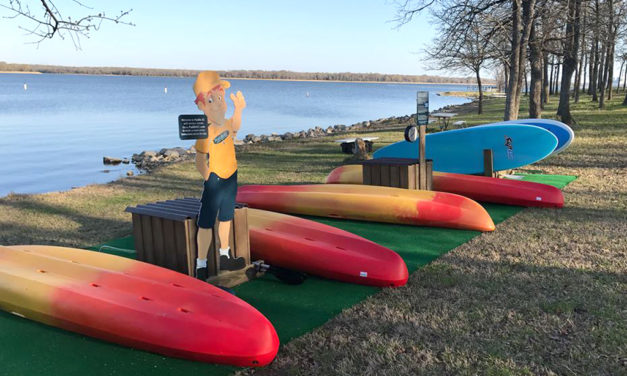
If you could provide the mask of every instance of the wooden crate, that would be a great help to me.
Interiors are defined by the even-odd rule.
[[[426,160],[426,186],[420,187],[420,170],[418,161],[416,159],[394,158],[383,158],[381,159],[375,159],[361,162],[363,169],[363,184],[368,185],[373,185],[395,187],[409,189],[417,189],[432,190],[432,160]]]
[[[132,207],[127,207],[126,211],[132,213],[133,232],[138,260],[147,262],[193,276],[195,271],[195,261],[197,257],[197,248],[196,237],[197,231],[196,220],[200,206],[200,200],[192,198],[163,201]],[[231,250],[235,257],[242,257],[246,260],[247,270],[251,262],[247,215],[247,208],[242,205],[236,205],[235,213],[230,233],[230,241]],[[219,270],[219,254],[216,250],[220,247],[217,226],[213,230],[213,239],[209,255],[214,257],[208,257],[208,271],[210,277],[226,275],[240,274],[246,271],[239,271],[227,272]]]

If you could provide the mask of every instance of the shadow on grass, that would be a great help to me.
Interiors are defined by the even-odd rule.
[[[304,374],[325,374],[332,375],[356,373],[409,375],[414,374],[490,374],[489,370],[501,370],[497,374],[620,374],[624,369],[621,363],[627,334],[627,318],[621,307],[627,306],[627,296],[620,292],[627,282],[625,274],[525,264],[518,262],[467,259],[459,256],[446,263],[434,263],[412,274],[407,288],[387,289],[331,321],[322,329],[296,341],[285,349],[271,367],[255,374],[275,374],[295,369]],[[348,343],[352,344],[350,357],[346,352]]]
[[[84,214],[81,209],[72,209],[59,205],[48,204],[34,200],[29,195],[19,200],[6,200],[0,201],[0,208],[7,207],[16,209],[22,212],[33,213],[40,220],[49,216],[50,226],[44,228],[28,223],[4,223],[0,232],[0,244],[12,245],[19,244],[35,244],[78,247],[94,244],[104,238],[100,235],[106,228],[106,233],[115,236],[120,236],[131,232],[130,223],[123,221]],[[54,226],[54,222],[59,220],[54,217],[62,217],[77,225],[64,228]]]
[[[132,179],[124,179],[109,183],[110,186],[122,189],[131,189],[137,191],[149,192],[149,191],[178,194],[183,195],[191,195],[195,194],[199,196],[202,191],[202,180],[200,177],[197,179],[186,178],[162,172],[153,174],[145,175]]]

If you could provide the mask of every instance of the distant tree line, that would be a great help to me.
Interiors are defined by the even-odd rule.
[[[427,51],[429,60],[440,70],[473,72],[481,89],[480,69],[491,69],[497,72],[498,79],[506,93],[505,120],[517,119],[522,93],[529,96],[529,117],[539,118],[551,94],[560,94],[557,115],[564,123],[572,124],[574,120],[570,112],[570,101],[578,102],[580,93],[585,92],[591,95],[591,100],[598,103],[599,109],[604,107],[606,98],[611,100],[614,82],[619,83],[615,89],[616,94],[623,79],[623,92],[627,83],[627,50],[626,45],[627,3],[623,0],[405,0],[398,10],[398,21],[401,25],[412,20],[413,16],[429,9],[438,30],[438,35]],[[615,63],[620,65],[618,80],[614,79]],[[627,93],[623,104],[627,105]],[[480,113],[482,98],[480,94]]]
[[[474,84],[474,77],[448,77],[421,75],[382,74],[374,73],[351,73],[347,72],[337,73],[309,72],[296,72],[284,70],[278,71],[252,70],[228,70],[230,71],[218,71],[222,77],[229,78],[264,79],[295,80],[347,81],[389,82],[412,83],[451,83]],[[199,74],[199,70],[139,68],[117,67],[75,67],[47,65],[12,64],[0,61],[0,71],[41,72],[41,73],[70,74],[115,75],[152,76],[185,77],[193,77]]]

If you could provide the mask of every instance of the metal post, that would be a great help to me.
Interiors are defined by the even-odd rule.
[[[417,94],[417,124],[419,128],[419,144],[418,142],[419,150],[419,174],[418,189],[427,189],[427,173],[425,153],[426,143],[426,125],[428,124],[429,110],[429,91],[419,91]]]

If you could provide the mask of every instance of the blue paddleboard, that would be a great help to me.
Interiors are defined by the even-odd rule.
[[[537,119],[531,118],[529,119],[520,119],[501,122],[500,124],[527,124],[537,126],[545,129],[552,133],[557,137],[558,141],[557,147],[555,149],[551,154],[556,154],[566,149],[574,139],[574,132],[568,125],[558,121],[549,119]]]
[[[504,124],[500,123],[435,133],[426,135],[426,159],[433,159],[433,170],[443,172],[470,174],[484,173],[483,149],[492,149],[494,166],[495,171],[511,169],[527,165],[539,161],[552,153],[557,144],[557,138],[550,132],[540,127],[524,124]],[[374,153],[374,158],[418,158],[418,142],[412,143],[401,141],[382,148]]]

